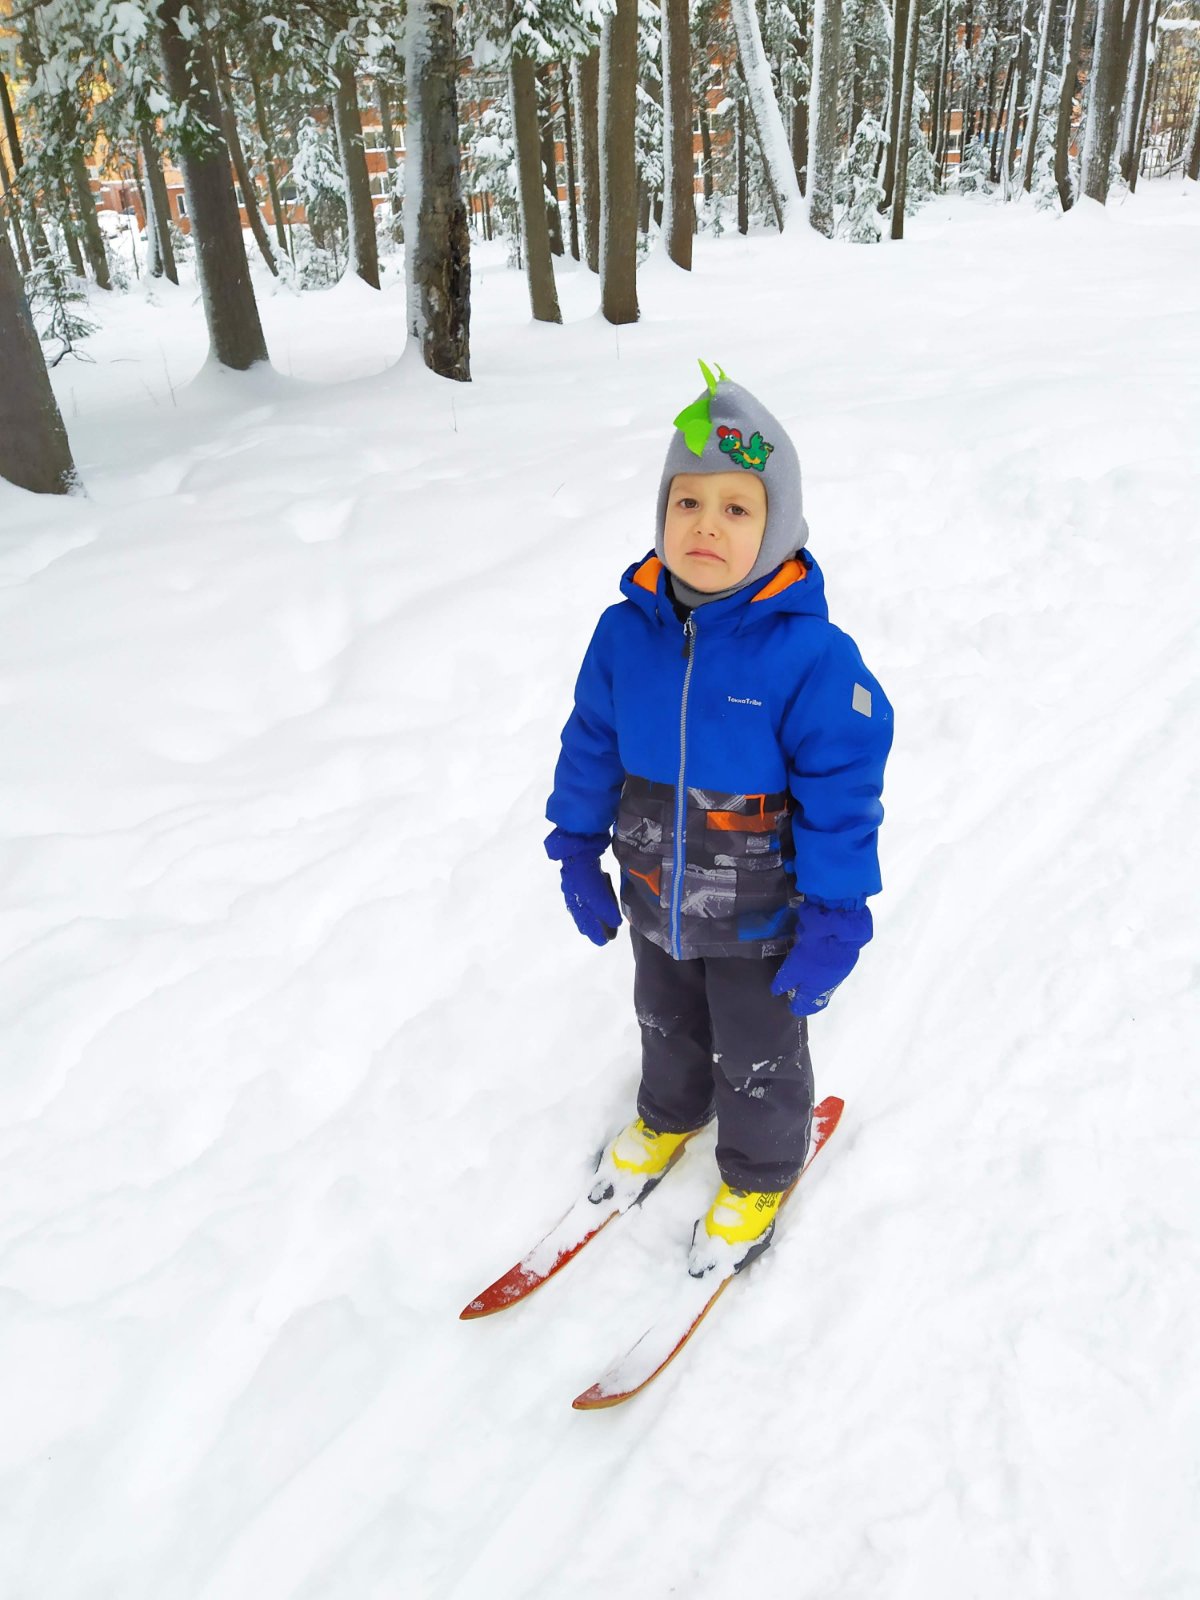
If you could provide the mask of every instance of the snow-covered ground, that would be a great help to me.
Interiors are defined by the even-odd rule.
[[[922,211],[902,247],[842,247],[804,236],[702,241],[691,279],[652,258],[638,327],[608,327],[587,272],[561,271],[564,328],[530,326],[522,282],[495,249],[476,253],[473,385],[444,384],[403,355],[403,286],[298,297],[259,285],[274,370],[240,377],[200,369],[207,348],[194,287],[94,301],[93,365],[67,362],[53,375],[89,499],[36,499],[0,483],[0,1593],[12,1600],[705,1600],[1193,1600],[1200,1592],[1200,1280],[1196,957],[1200,190],[1171,182],[1064,218],[958,199]],[[669,418],[697,391],[700,354],[764,395],[800,444],[808,517],[836,619],[854,634],[897,708],[874,944],[812,1036],[819,1092],[844,1095],[847,1115],[764,1261],[726,1296],[683,1359],[631,1406],[587,1415],[568,1405],[648,1320],[714,1182],[709,1135],[657,1195],[526,1306],[486,1323],[459,1323],[458,1309],[523,1251],[574,1195],[601,1140],[628,1116],[638,1068],[628,943],[597,950],[575,934],[542,851],[542,809],[581,651],[624,566],[647,549]]]

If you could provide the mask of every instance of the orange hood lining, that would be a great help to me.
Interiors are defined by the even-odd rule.
[[[754,596],[752,603],[773,597],[781,593],[793,584],[804,580],[807,576],[807,569],[801,560],[793,559],[783,563],[773,580]],[[653,594],[657,592],[659,578],[663,570],[663,564],[657,556],[649,556],[632,576],[634,584]]]

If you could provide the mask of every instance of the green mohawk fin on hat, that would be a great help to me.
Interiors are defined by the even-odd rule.
[[[710,412],[710,399],[716,392],[719,381],[727,381],[727,376],[718,363],[717,368],[718,377],[714,377],[712,372],[703,360],[698,360],[706,384],[708,393],[685,408],[674,420],[674,424],[683,434],[688,449],[698,457],[702,455],[713,428]]]

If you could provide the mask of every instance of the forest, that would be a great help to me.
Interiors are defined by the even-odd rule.
[[[215,361],[235,371],[269,360],[246,252],[302,289],[324,288],[347,272],[378,289],[382,259],[403,257],[410,331],[428,368],[452,380],[470,381],[471,238],[503,239],[526,278],[532,319],[561,321],[553,262],[567,251],[599,276],[602,316],[617,325],[638,320],[638,267],[656,241],[686,271],[697,231],[806,228],[857,244],[903,239],[905,219],[932,194],[950,189],[1067,210],[1082,196],[1104,203],[1116,184],[1133,194],[1141,174],[1200,173],[1200,3],[1196,0],[802,0],[463,0],[363,0],[357,5],[189,5],[180,0],[7,0],[0,12],[0,347],[6,378],[0,413],[0,475],[38,492],[70,491],[79,481],[44,368],[86,342],[85,286],[120,293],[129,271],[113,259],[104,221],[137,229],[148,274],[176,279],[180,257],[193,256]]]

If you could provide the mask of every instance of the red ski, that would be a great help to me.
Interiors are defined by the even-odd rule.
[[[576,1410],[602,1409],[620,1404],[642,1391],[671,1363],[687,1343],[710,1310],[737,1274],[733,1267],[714,1280],[711,1274],[699,1279],[687,1278],[670,1306],[641,1338],[594,1384],[572,1402]],[[840,1098],[831,1095],[815,1108],[810,1149],[800,1177],[807,1171],[838,1125],[845,1104]],[[800,1181],[799,1176],[780,1202],[781,1210]]]
[[[494,1314],[524,1299],[561,1270],[583,1250],[607,1224],[644,1200],[680,1158],[688,1140],[683,1140],[665,1169],[639,1186],[616,1191],[597,1203],[592,1201],[589,1192],[582,1195],[554,1228],[516,1265],[469,1303],[460,1314],[460,1320],[468,1320]]]

